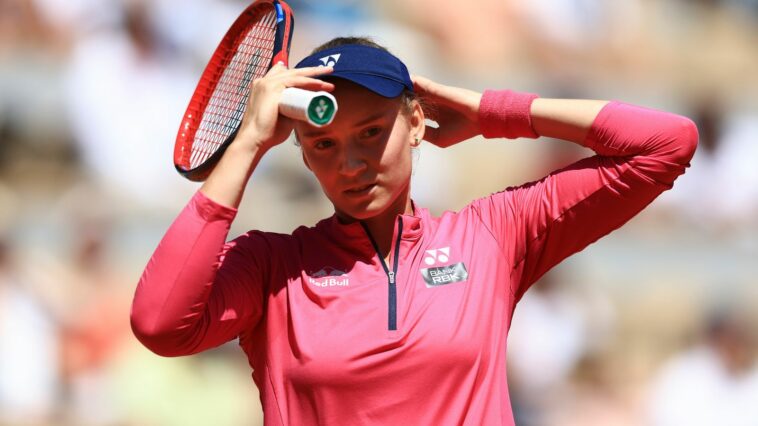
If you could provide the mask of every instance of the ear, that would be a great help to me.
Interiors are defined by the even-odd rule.
[[[412,138],[411,143],[412,148],[418,147],[423,139],[425,130],[425,115],[420,103],[414,100],[413,105],[412,112],[409,118],[410,129],[409,130]]]

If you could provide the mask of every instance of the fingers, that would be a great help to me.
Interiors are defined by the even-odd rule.
[[[329,66],[317,66],[315,67],[310,67],[298,68],[293,70],[299,75],[306,76],[314,76],[328,74],[333,72],[333,67]]]
[[[278,62],[267,72],[266,77],[270,77],[282,75],[290,75],[307,76],[311,77],[330,73],[333,71],[333,67],[329,66],[328,67],[322,66],[289,69],[282,62]]]
[[[424,140],[436,145],[440,142],[440,129],[437,127],[433,127],[426,125],[424,133]]]
[[[316,91],[333,91],[335,87],[333,83],[332,83],[317,79],[303,76],[296,77],[292,77],[287,79],[283,82],[286,87],[295,87],[307,90]]]
[[[263,78],[255,80],[252,84],[272,89],[278,88],[279,91],[286,87],[296,87],[308,90],[315,90],[334,91],[334,84],[326,81],[320,80],[315,77],[333,72],[333,67],[310,67],[294,69],[289,69],[281,62],[277,62]]]
[[[411,77],[414,84],[414,90],[424,96],[431,97],[438,101],[441,100],[451,100],[455,98],[458,92],[462,90],[457,88],[441,84],[424,77],[417,75],[412,75]]]
[[[413,76],[414,88],[421,96],[426,96],[438,102],[456,102],[460,96],[463,89],[460,89],[435,82],[427,78],[419,76]]]
[[[455,88],[437,83],[425,77],[413,75],[411,77],[414,84],[414,90],[421,96],[429,100],[438,106],[452,106],[460,102],[460,89]]]
[[[288,69],[285,63],[281,61],[279,61],[273,65],[269,71],[269,73],[275,72],[279,72],[279,71]]]
[[[429,79],[418,75],[411,75],[411,79],[414,85],[414,90],[422,94],[424,93],[428,93],[430,90],[436,83]]]
[[[333,83],[306,76],[294,76],[287,74],[280,76],[276,76],[259,80],[253,83],[258,86],[260,91],[261,90],[268,92],[279,92],[289,87],[294,87],[314,91],[333,91],[335,87]]]

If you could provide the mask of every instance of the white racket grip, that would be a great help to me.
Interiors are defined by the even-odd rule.
[[[279,104],[279,112],[283,115],[298,120],[305,121],[316,127],[321,127],[330,124],[336,114],[338,107],[336,99],[329,92],[322,91],[315,92],[297,88],[286,88],[283,92]]]

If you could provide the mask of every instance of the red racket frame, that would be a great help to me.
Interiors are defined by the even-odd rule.
[[[190,163],[193,143],[204,113],[212,94],[236,51],[242,38],[241,34],[246,33],[250,25],[254,23],[259,14],[259,9],[264,8],[268,11],[270,7],[281,12],[282,19],[277,19],[272,58],[267,68],[280,61],[287,65],[294,23],[294,16],[289,6],[283,0],[257,0],[247,7],[235,21],[225,35],[219,44],[201,76],[181,122],[175,143],[174,152],[174,165],[178,172],[183,176],[192,181],[201,181],[205,180],[236,135],[238,128],[203,162],[192,169]]]

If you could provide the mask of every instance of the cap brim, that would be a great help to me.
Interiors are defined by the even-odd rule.
[[[381,96],[388,98],[394,98],[400,95],[406,87],[403,83],[379,76],[361,73],[339,72],[333,72],[323,77],[332,77],[341,78],[357,84]]]

